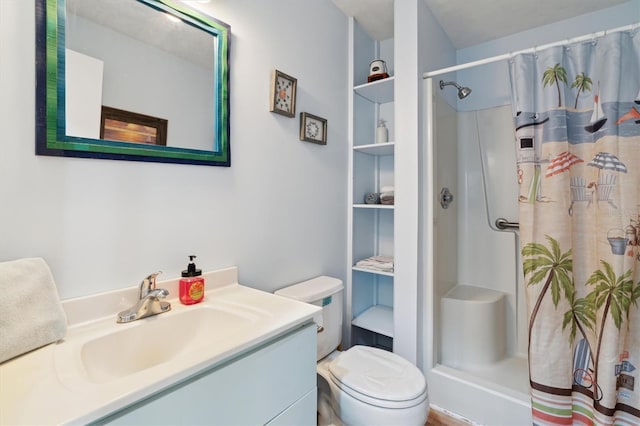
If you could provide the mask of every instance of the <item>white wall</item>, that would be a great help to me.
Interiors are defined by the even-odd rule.
[[[70,49],[65,49],[65,114],[66,134],[85,138],[100,139],[101,116],[103,85],[103,75],[104,65],[103,61]]]
[[[458,213],[462,208],[464,201],[458,187],[458,113],[442,98],[437,81],[433,82],[434,93],[432,107],[434,119],[432,123],[434,136],[433,141],[434,172],[433,179],[434,185],[433,192],[435,196],[433,210],[433,256],[434,272],[433,295],[426,299],[432,301],[431,305],[434,321],[434,339],[429,349],[437,361],[441,361],[441,346],[443,325],[440,320],[441,316],[441,298],[458,283],[459,252],[460,248],[458,234],[459,230],[458,221]],[[440,193],[443,188],[448,188],[454,196],[454,200],[447,209],[442,208],[439,202]],[[432,363],[426,363],[429,367]]]
[[[0,161],[0,261],[42,255],[50,265],[62,299],[136,285],[150,271],[164,270],[163,278],[176,277],[185,268],[188,254],[198,254],[197,265],[206,271],[238,264],[242,283],[269,291],[322,273],[345,279],[347,140],[347,19],[331,2],[223,0],[200,7],[231,25],[231,168],[35,156],[34,35],[34,1],[0,0],[0,123],[3,133]],[[306,111],[328,119],[328,146],[322,146],[298,141],[299,121],[268,112],[270,75],[273,67],[298,78],[297,112]]]
[[[418,33],[419,89],[416,95],[419,100],[419,107],[418,180],[418,259],[417,263],[418,307],[417,317],[418,323],[418,346],[417,350],[418,366],[423,368],[425,372],[431,367],[437,349],[433,344],[434,319],[437,309],[433,294],[433,267],[436,260],[434,253],[435,239],[433,222],[434,218],[430,216],[431,203],[436,199],[433,193],[437,188],[434,184],[435,173],[431,166],[431,150],[427,143],[428,139],[435,129],[428,127],[426,117],[433,112],[425,110],[425,105],[430,104],[426,98],[428,95],[425,81],[421,79],[422,72],[443,68],[455,64],[455,48],[433,15],[424,2],[420,2],[418,9]]]
[[[497,231],[494,224],[499,217],[518,222],[518,191],[515,154],[513,147],[513,122],[510,106],[504,106],[484,110],[458,113],[458,184],[457,193],[459,202],[458,209],[457,240],[458,284],[476,286],[506,293],[506,314],[507,348],[509,355],[526,353],[526,328],[522,327],[526,322],[526,310],[518,311],[519,298],[524,298],[522,283],[518,278],[519,249],[514,232]]]

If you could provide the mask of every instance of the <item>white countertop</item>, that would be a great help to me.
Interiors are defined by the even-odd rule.
[[[158,282],[158,287],[169,289],[172,311],[126,324],[116,324],[116,313],[132,306],[137,298],[137,287],[62,302],[69,324],[65,339],[0,364],[0,425],[37,424],[84,424],[101,418],[205,370],[227,361],[311,320],[320,309],[315,306],[295,301],[237,284],[237,268],[233,267],[205,274],[205,300],[199,304],[188,306],[182,305],[177,298],[178,279]],[[198,350],[182,351],[171,360],[125,376],[103,381],[91,380],[81,364],[79,353],[83,343],[94,336],[120,330],[124,327],[134,327],[147,320],[162,321],[191,309],[215,308],[230,309],[240,305],[245,311],[255,313],[256,322],[215,340],[215,344],[198,344]]]

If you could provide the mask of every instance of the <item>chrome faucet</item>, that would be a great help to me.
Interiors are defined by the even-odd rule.
[[[125,323],[166,312],[172,309],[169,302],[159,300],[169,295],[169,291],[165,289],[160,289],[156,288],[156,277],[162,272],[159,271],[148,276],[140,283],[139,290],[139,299],[134,307],[118,313],[117,323]]]

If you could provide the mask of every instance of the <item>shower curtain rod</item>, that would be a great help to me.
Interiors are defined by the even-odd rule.
[[[532,53],[552,47],[565,45],[584,41],[593,40],[607,35],[605,34],[626,31],[631,31],[640,28],[640,24],[636,23],[608,30],[601,31],[573,38],[521,50],[474,61],[437,70],[423,73],[423,79],[434,77],[443,74],[495,62],[502,60],[509,59],[516,55],[526,53]]]

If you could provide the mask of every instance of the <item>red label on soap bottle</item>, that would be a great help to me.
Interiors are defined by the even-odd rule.
[[[202,301],[204,297],[204,279],[200,276],[196,277],[182,278],[179,283],[179,297],[182,304],[189,305],[197,303]]]

